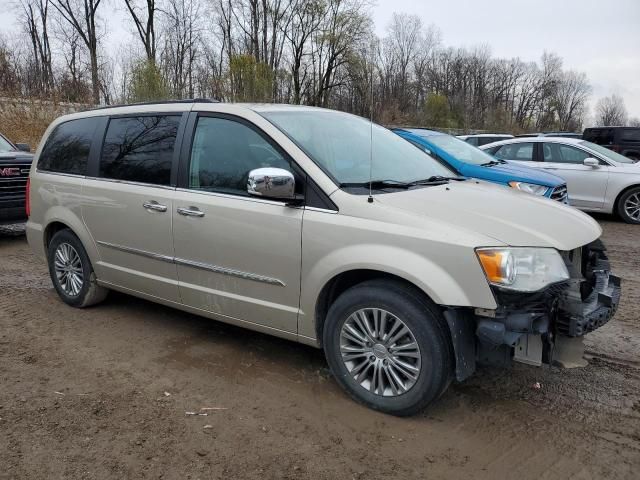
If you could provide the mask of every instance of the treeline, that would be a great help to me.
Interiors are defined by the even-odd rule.
[[[18,0],[13,4],[20,24],[20,36],[0,40],[0,95],[56,99],[60,101],[109,104],[170,98],[211,97],[227,101],[283,102],[336,108],[375,118],[386,124],[419,124],[439,127],[511,131],[548,130],[579,130],[584,120],[591,88],[585,74],[564,69],[560,57],[545,52],[539,62],[494,58],[486,46],[468,49],[443,46],[438,28],[425,25],[419,16],[395,13],[382,38],[375,35],[369,0]],[[106,34],[112,31],[116,18],[126,18],[131,35],[123,51],[111,51],[106,42]]]

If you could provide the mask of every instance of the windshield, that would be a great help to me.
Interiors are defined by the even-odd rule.
[[[453,157],[458,160],[469,164],[480,165],[487,164],[491,162],[495,162],[495,158],[481,150],[473,146],[468,143],[450,135],[434,135],[428,137],[428,141],[440,148]]]
[[[581,145],[588,148],[593,150],[598,153],[616,162],[626,164],[631,164],[635,163],[634,160],[617,153],[605,147],[586,141],[578,143]]]
[[[7,152],[11,152],[15,151],[15,149],[11,143],[7,141],[4,137],[0,135],[0,153]]]
[[[341,112],[320,110],[310,111],[289,111],[259,112],[292,139],[312,160],[339,184],[366,184],[371,179],[375,181],[412,182],[426,179],[436,176],[453,177],[457,175],[437,161],[392,132],[363,118]]]

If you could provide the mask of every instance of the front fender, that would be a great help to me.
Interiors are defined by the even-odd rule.
[[[451,306],[471,306],[492,309],[496,307],[496,303],[472,249],[466,258],[459,258],[459,262],[467,263],[467,274],[462,278],[455,278],[444,266],[425,256],[413,251],[390,245],[370,244],[359,244],[346,246],[332,250],[327,254],[317,259],[313,264],[303,265],[303,271],[301,295],[301,318],[299,322],[299,334],[308,337],[315,337],[315,315],[318,298],[324,287],[337,276],[345,272],[364,269],[382,272],[402,278],[419,288],[437,304]]]

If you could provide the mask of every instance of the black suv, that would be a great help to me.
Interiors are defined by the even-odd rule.
[[[30,147],[26,144],[14,144],[5,137],[0,134],[0,225],[18,223],[25,221],[27,217],[26,206],[26,185],[30,167],[33,159],[33,155],[29,153]]]
[[[583,133],[583,139],[587,141],[601,145],[625,156],[636,161],[640,161],[640,128],[636,127],[596,127],[585,129]]]

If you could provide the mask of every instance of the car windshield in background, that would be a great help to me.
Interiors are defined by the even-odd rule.
[[[437,177],[457,177],[454,172],[394,133],[365,119],[350,114],[320,110],[314,111],[291,111],[264,111],[260,113],[290,138],[321,168],[339,184],[366,184],[371,180],[387,183],[410,183]]]
[[[12,152],[16,150],[15,149],[13,145],[0,135],[0,153],[8,152]]]
[[[428,137],[428,141],[432,143],[454,157],[458,160],[469,164],[482,165],[496,163],[495,158],[481,150],[459,139],[449,135],[434,135]]]
[[[579,144],[593,150],[606,157],[618,163],[631,164],[636,163],[631,159],[626,157],[600,145],[587,141],[583,141]]]

